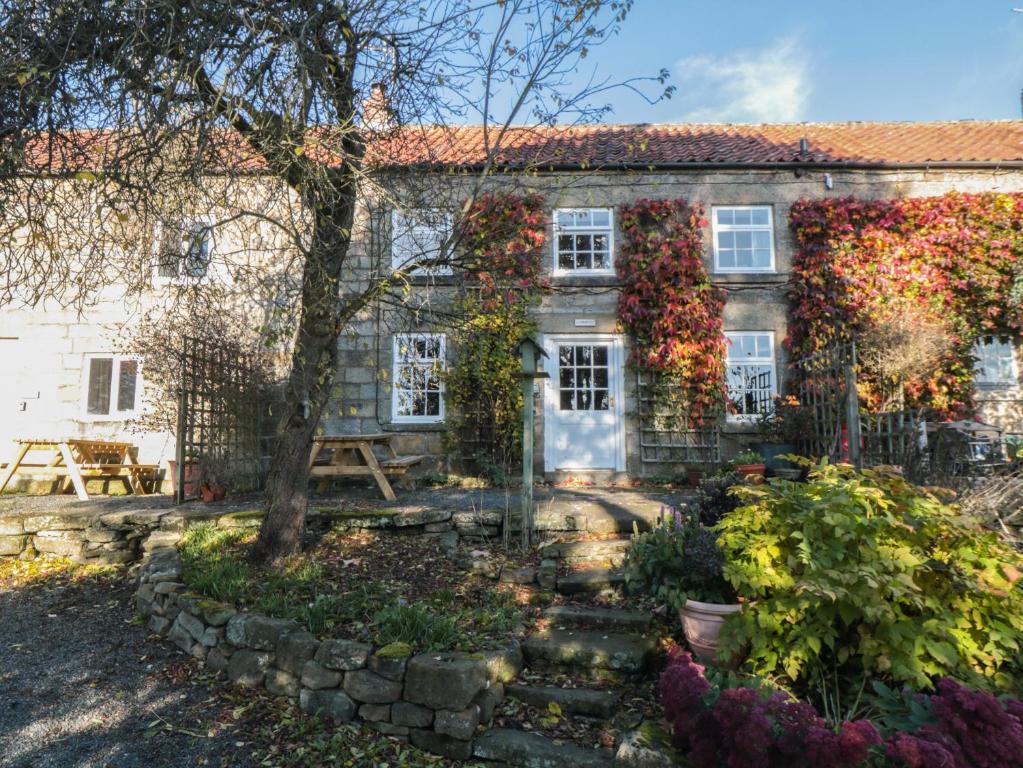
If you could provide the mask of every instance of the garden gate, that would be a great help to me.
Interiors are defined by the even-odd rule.
[[[263,438],[266,420],[262,409],[264,389],[259,367],[251,355],[244,353],[221,341],[185,336],[181,352],[181,378],[178,396],[175,496],[178,503],[197,495],[196,481],[186,483],[187,476],[204,466],[213,466],[228,482],[232,493],[259,490],[265,477],[264,466],[268,451]]]
[[[816,458],[827,457],[833,461],[846,461],[861,467],[860,448],[861,444],[859,400],[856,385],[856,369],[857,363],[855,343],[833,345],[794,362],[792,366],[799,391],[800,404],[809,410],[813,427],[800,447],[802,454]]]

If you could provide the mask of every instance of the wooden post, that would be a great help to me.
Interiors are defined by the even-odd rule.
[[[525,551],[530,545],[533,522],[533,467],[534,445],[534,402],[533,393],[536,369],[536,346],[532,343],[522,343],[520,347],[522,362],[523,426],[522,475],[522,544]]]
[[[185,440],[187,396],[183,387],[178,394],[177,432],[175,453],[176,461],[174,484],[175,492],[175,504],[182,504],[185,500]]]
[[[851,359],[846,368],[847,425],[847,436],[849,448],[849,461],[857,469],[862,469],[862,461],[860,453],[861,447],[861,430],[859,406],[856,374],[857,360],[855,344],[851,344]]]

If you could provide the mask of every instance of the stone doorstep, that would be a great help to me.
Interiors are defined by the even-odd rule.
[[[553,624],[562,627],[589,628],[603,627],[642,633],[648,631],[652,623],[652,614],[642,611],[607,608],[572,606],[554,606],[545,610],[543,616]]]
[[[507,695],[531,706],[544,709],[553,701],[565,713],[605,719],[612,718],[622,694],[614,691],[601,691],[584,688],[562,688],[554,686],[538,686],[513,684],[506,687]]]
[[[540,734],[517,730],[500,728],[490,730],[477,737],[473,744],[472,755],[481,759],[494,761],[512,766],[523,766],[527,768],[610,768],[613,764],[613,754],[607,750],[589,749],[572,744],[557,743]]]
[[[654,655],[656,644],[653,636],[589,630],[563,630],[556,629],[532,635],[523,645],[524,654],[528,663],[560,665],[613,671],[622,673],[635,674],[643,672]]]

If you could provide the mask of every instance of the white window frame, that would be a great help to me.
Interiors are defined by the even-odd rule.
[[[975,368],[975,377],[974,382],[976,387],[981,390],[1014,390],[1019,388],[1019,371],[1015,339],[1010,338],[1006,342],[1008,346],[1010,366],[1010,379],[996,381],[982,380],[979,376],[979,365],[981,356],[980,352],[982,348],[995,344],[1002,344],[997,335],[986,335],[977,338],[974,344],[973,351],[974,356],[978,359]]]
[[[711,213],[712,235],[715,273],[727,274],[776,273],[776,253],[774,229],[773,205],[719,205],[712,206]],[[719,237],[722,232],[765,232],[769,234],[770,265],[762,267],[724,267],[720,265],[719,250]],[[717,213],[722,210],[743,211],[766,210],[768,214],[768,225],[737,225],[719,224]]]
[[[443,375],[439,378],[439,413],[435,415],[411,415],[399,413],[399,368],[407,362],[400,356],[400,346],[404,339],[422,338],[439,339],[438,362],[442,375],[446,368],[446,335],[442,333],[421,333],[412,332],[406,333],[394,334],[392,345],[392,367],[391,418],[394,423],[413,423],[430,424],[440,423],[445,420],[446,412],[445,397],[446,387]],[[412,364],[423,365],[423,361],[417,361]]]
[[[144,392],[143,360],[139,355],[108,353],[88,353],[83,356],[83,364],[80,401],[80,419],[84,421],[99,422],[129,421],[143,412]],[[90,413],[88,409],[89,386],[92,360],[112,360],[113,364],[111,373],[110,402],[111,411],[106,414]],[[123,361],[132,361],[137,363],[134,407],[130,410],[121,411],[117,409],[120,385],[120,368]]]
[[[190,217],[177,223],[182,232],[196,228],[203,228],[207,234],[207,253],[206,268],[202,275],[185,275],[165,276],[160,274],[161,258],[164,240],[172,229],[161,222],[157,223],[155,231],[152,276],[152,282],[155,287],[161,287],[171,285],[197,285],[209,282],[214,270],[214,255],[216,251],[216,237],[215,222],[212,217]],[[183,263],[184,254],[181,258]]]
[[[727,384],[728,369],[733,365],[739,365],[746,364],[751,365],[770,366],[771,376],[770,396],[773,410],[773,398],[777,396],[779,383],[775,355],[775,335],[774,331],[758,330],[738,330],[725,332],[726,343],[726,352],[725,363]],[[769,347],[768,356],[744,357],[733,361],[731,357],[732,342],[735,337],[752,336],[767,336]],[[757,420],[761,413],[743,414],[728,412],[726,416],[726,421],[734,423],[750,423]],[[729,394],[729,403],[731,398]]]
[[[557,276],[574,275],[615,275],[615,212],[613,207],[564,207],[554,209],[552,218],[553,236],[552,240],[553,260],[553,274]],[[596,269],[563,268],[560,266],[559,235],[564,233],[597,235],[606,233],[608,240],[608,267]],[[586,211],[591,213],[596,211],[608,213],[609,221],[607,227],[596,227],[592,226],[582,227],[571,226],[565,227],[559,223],[559,214],[569,212],[579,212]]]
[[[394,208],[391,212],[391,235],[390,244],[392,269],[405,271],[413,276],[432,275],[451,275],[453,271],[450,265],[408,267],[417,261],[424,261],[441,255],[445,246],[449,248],[454,226],[454,215],[451,211],[441,208],[424,208],[406,209]],[[417,254],[401,245],[402,241],[413,232],[425,233],[425,237],[431,237],[437,241],[435,256],[429,256],[430,251],[424,250],[421,254]],[[422,223],[437,219],[443,222],[441,228]]]

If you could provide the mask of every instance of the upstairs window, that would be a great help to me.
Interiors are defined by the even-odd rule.
[[[419,209],[405,211],[394,209],[391,218],[392,232],[391,245],[392,269],[401,270],[417,275],[428,274],[452,274],[451,266],[430,266],[427,262],[436,261],[444,256],[453,232],[453,216],[451,212],[440,209]]]
[[[557,209],[554,213],[555,257],[555,274],[608,274],[613,272],[613,254],[612,245],[613,213],[611,208],[586,208],[582,209]]]
[[[200,222],[192,222],[176,226],[165,226],[159,239],[155,279],[156,284],[192,282],[202,280],[209,273],[212,245],[212,234],[210,225]]]
[[[140,407],[142,386],[141,363],[136,357],[121,355],[87,355],[85,361],[85,377],[83,397],[84,415],[89,419],[112,420],[123,420],[135,417]]]
[[[981,388],[1014,388],[1018,386],[1018,374],[1013,343],[1007,340],[1003,341],[993,336],[987,336],[978,340],[974,346],[973,353],[977,360],[975,367],[975,383]]]
[[[772,210],[770,206],[732,206],[728,207],[714,207],[712,211],[715,271],[721,273],[774,272],[775,265]]]
[[[445,362],[445,336],[441,334],[401,334],[394,337],[393,364],[392,420],[396,422],[440,422],[445,418],[443,374]]]
[[[735,421],[747,421],[755,419],[759,414],[769,412],[773,407],[773,399],[777,392],[777,383],[772,332],[734,332],[725,334],[727,342],[726,365],[726,385],[731,408],[728,418]]]

